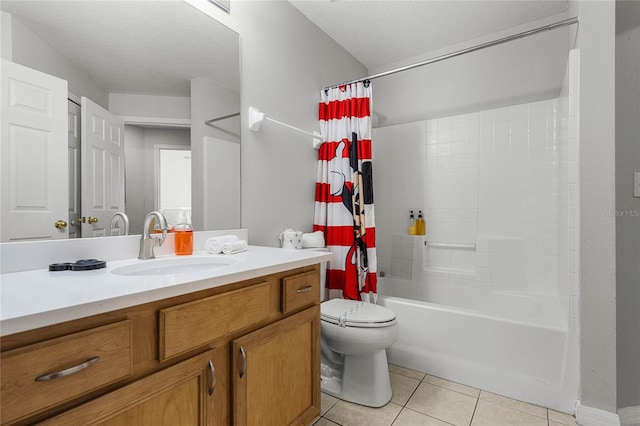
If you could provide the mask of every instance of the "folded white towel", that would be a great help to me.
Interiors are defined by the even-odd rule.
[[[218,254],[222,252],[222,246],[224,243],[231,242],[239,241],[239,238],[235,235],[223,235],[225,236],[213,237],[209,238],[205,243],[205,250],[209,253],[214,254]]]
[[[325,243],[324,234],[322,231],[318,231],[311,233],[302,233],[302,248],[306,248],[325,247]]]
[[[227,254],[235,254],[247,250],[248,243],[244,240],[238,240],[240,241],[226,242],[222,244],[222,253]]]

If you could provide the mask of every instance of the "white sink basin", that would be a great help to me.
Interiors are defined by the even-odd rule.
[[[236,259],[228,259],[216,257],[207,258],[205,257],[186,257],[182,258],[175,258],[146,260],[135,264],[116,268],[110,272],[115,275],[138,276],[150,276],[167,275],[191,273],[206,271],[221,268],[236,263]]]

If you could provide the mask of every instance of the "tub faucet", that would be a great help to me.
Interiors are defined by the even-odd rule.
[[[145,218],[143,228],[143,233],[140,240],[140,247],[138,259],[151,259],[155,258],[154,249],[156,241],[158,241],[159,245],[162,245],[167,234],[168,226],[166,219],[163,214],[158,211],[151,211]],[[163,234],[156,234],[150,235],[149,229],[151,222],[155,217]]]
[[[115,229],[118,222],[118,218],[120,218],[123,223],[124,227],[124,234],[121,235],[129,235],[130,225],[128,217],[124,212],[117,212],[111,217],[110,230],[112,231]]]

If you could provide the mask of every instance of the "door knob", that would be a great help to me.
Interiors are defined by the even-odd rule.
[[[87,221],[89,224],[93,224],[98,223],[98,218],[89,216],[87,219]]]
[[[67,227],[67,222],[63,220],[57,220],[54,225],[56,228],[61,230]]]

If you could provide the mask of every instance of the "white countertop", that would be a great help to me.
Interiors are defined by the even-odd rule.
[[[233,264],[211,270],[159,276],[126,276],[113,274],[111,271],[122,266],[151,261],[134,259],[107,261],[106,268],[88,271],[69,271],[51,272],[46,269],[0,274],[0,337],[62,322],[98,314],[241,281],[331,260],[332,253],[312,250],[287,250],[268,247],[250,246],[246,252],[230,255],[212,255],[204,251],[196,252],[190,257],[220,257],[236,260]],[[183,258],[187,256],[158,255],[156,259]]]

